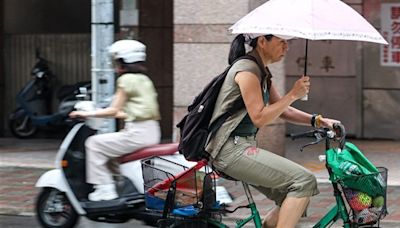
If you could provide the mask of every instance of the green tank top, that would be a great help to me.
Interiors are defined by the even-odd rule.
[[[246,114],[246,115],[243,119],[231,134],[231,136],[251,136],[256,134],[258,130],[252,122],[249,116],[249,114]],[[269,92],[267,88],[266,83],[263,83],[263,99],[265,104],[267,104],[269,101]]]

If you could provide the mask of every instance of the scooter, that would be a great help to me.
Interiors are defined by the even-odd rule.
[[[116,176],[116,185],[119,198],[107,201],[88,201],[88,194],[94,189],[91,184],[86,183],[85,154],[85,149],[84,142],[90,136],[96,133],[97,124],[96,119],[91,118],[87,118],[84,123],[78,123],[72,128],[63,141],[57,154],[55,163],[56,168],[43,174],[36,183],[36,187],[43,188],[38,196],[36,204],[37,218],[42,226],[48,228],[60,227],[65,228],[74,227],[80,216],[84,216],[93,221],[111,223],[122,223],[132,219],[140,220],[149,225],[155,225],[162,215],[159,213],[155,213],[146,209],[145,200],[141,160],[147,158],[154,156],[158,156],[170,161],[165,163],[159,162],[157,166],[167,170],[172,162],[185,165],[187,167],[193,167],[196,163],[187,161],[178,151],[178,144],[174,143],[160,144],[144,148],[125,155],[119,158],[120,168],[120,175]],[[89,101],[83,101],[76,104],[78,108],[82,103],[89,104],[84,106],[91,106]],[[176,171],[170,170],[172,174]]]
[[[39,51],[36,49],[36,58],[37,60],[31,72],[32,78],[19,92],[16,97],[17,107],[9,116],[9,127],[12,134],[19,138],[27,138],[31,137],[37,132],[39,128],[50,127],[71,126],[72,121],[69,121],[68,114],[73,108],[77,101],[76,96],[80,93],[79,88],[84,87],[89,91],[91,87],[91,82],[79,82],[73,85],[65,85],[60,88],[57,93],[58,103],[59,103],[57,111],[53,112],[51,106],[53,94],[53,82],[55,78],[54,74],[50,70],[48,62],[45,58],[41,57]]]

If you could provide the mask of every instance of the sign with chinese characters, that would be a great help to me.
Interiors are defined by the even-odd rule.
[[[389,44],[381,46],[381,66],[400,66],[400,3],[382,3],[381,8],[381,19],[382,33],[383,37],[387,40]]]

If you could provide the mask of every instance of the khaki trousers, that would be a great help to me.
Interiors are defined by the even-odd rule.
[[[86,170],[87,182],[95,185],[104,184],[109,184],[114,182],[113,177],[113,173],[109,166],[113,166],[114,169],[119,166],[116,163],[116,158],[132,152],[144,147],[160,143],[160,132],[159,121],[149,120],[146,121],[126,122],[124,129],[118,132],[95,135],[88,138],[85,143],[86,151]]]
[[[235,136],[228,139],[213,162],[213,166],[218,170],[235,179],[243,181],[251,185],[276,203],[279,207],[287,196],[298,197],[309,197],[319,193],[315,176],[309,171],[300,165],[280,156],[265,150],[256,147],[256,142],[254,136],[244,137]]]

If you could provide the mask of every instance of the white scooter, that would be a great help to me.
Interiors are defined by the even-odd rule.
[[[85,216],[93,221],[112,223],[122,223],[132,219],[136,219],[144,221],[147,225],[155,225],[161,214],[152,212],[146,209],[144,197],[144,191],[141,160],[155,155],[191,168],[195,163],[185,160],[183,156],[177,152],[178,143],[160,144],[145,148],[125,155],[119,158],[121,175],[116,176],[117,191],[120,198],[107,201],[88,201],[88,194],[93,191],[93,185],[86,183],[86,173],[85,148],[84,143],[87,138],[96,133],[96,120],[88,118],[85,122],[76,124],[70,131],[63,141],[56,157],[56,168],[43,174],[36,183],[36,187],[42,188],[38,196],[36,206],[37,218],[42,226],[48,228],[65,228],[74,227],[80,216]],[[223,203],[229,203],[231,200],[222,186],[218,186],[217,196],[217,200]],[[88,101],[80,101],[75,107],[79,110],[88,109],[83,107],[94,106]],[[160,163],[157,167],[168,166],[163,168],[168,170],[169,163],[164,164]]]

